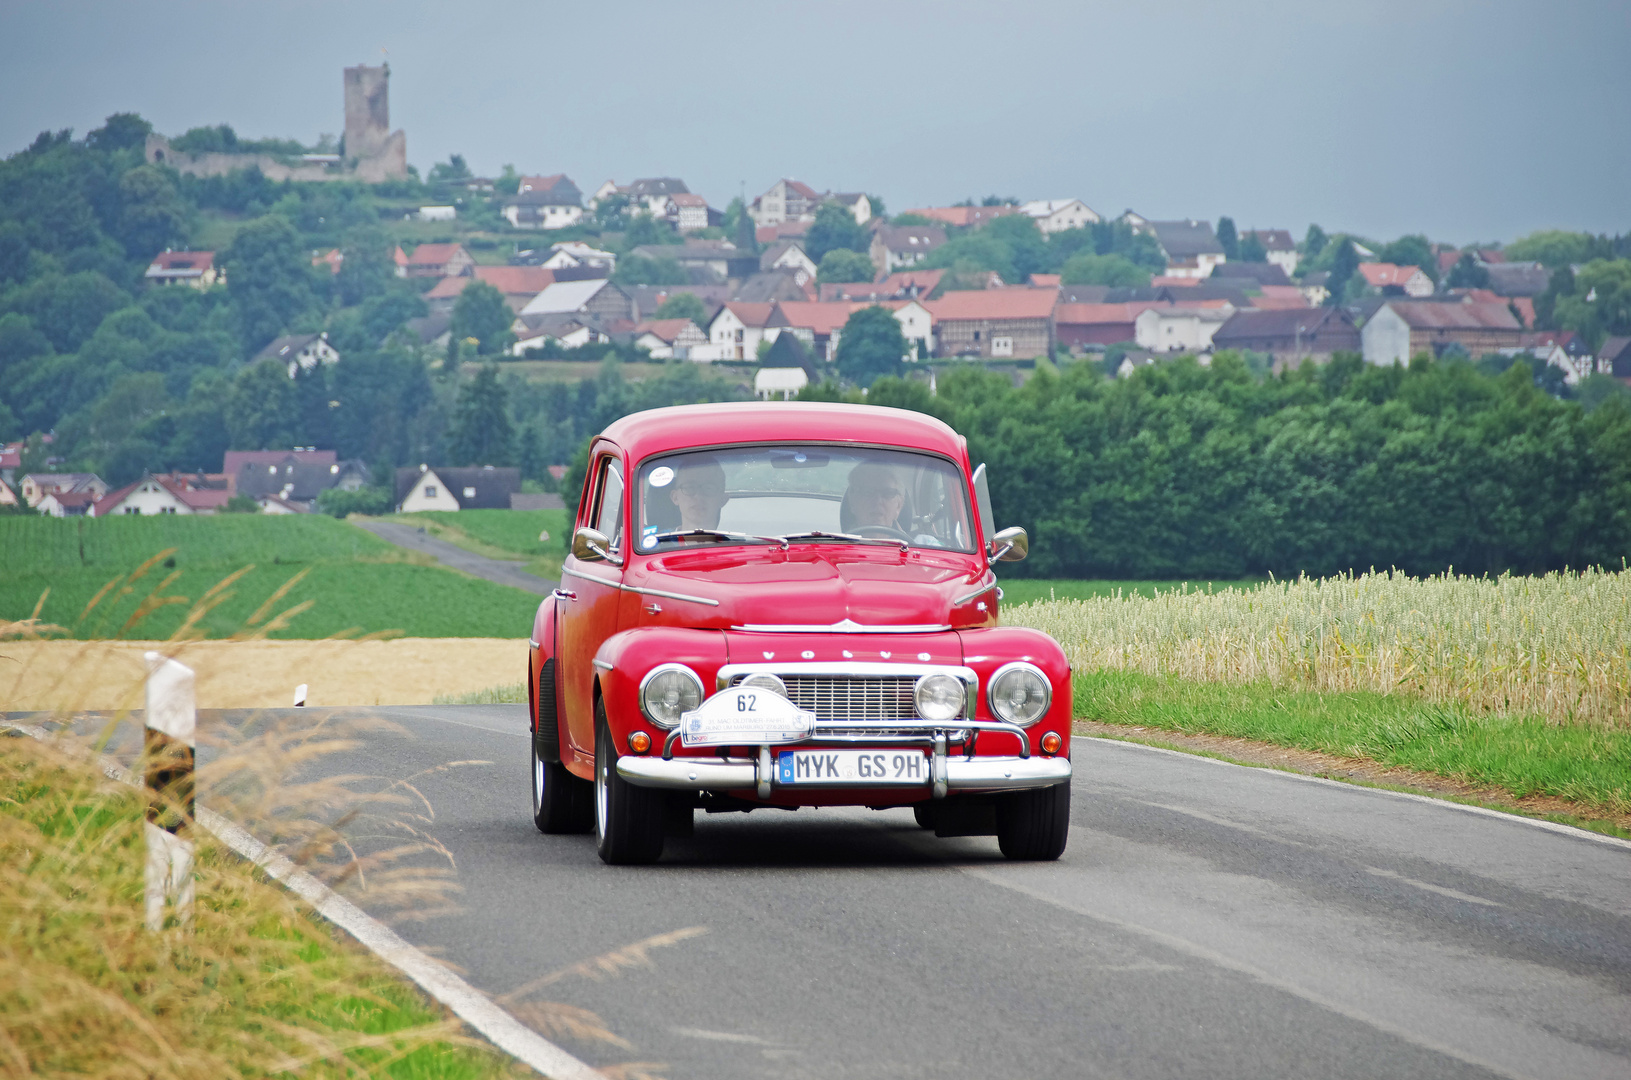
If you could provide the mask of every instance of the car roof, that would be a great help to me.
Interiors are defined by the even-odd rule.
[[[760,402],[756,401],[675,406],[633,413],[610,424],[601,435],[626,451],[634,461],[655,454],[694,447],[738,443],[801,441],[893,446],[934,451],[960,462],[964,455],[964,441],[952,428],[935,418],[915,411],[876,406],[813,402]]]

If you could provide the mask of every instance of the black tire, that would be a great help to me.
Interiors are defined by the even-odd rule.
[[[593,785],[572,774],[562,763],[540,760],[535,742],[530,753],[531,774],[530,779],[532,815],[535,825],[540,832],[548,834],[579,834],[589,831],[593,823]]]
[[[997,801],[997,835],[1000,849],[1007,858],[1014,860],[1047,861],[1058,859],[1065,849],[1068,837],[1070,810],[1070,782],[1066,781],[1058,785],[1014,793]]]
[[[936,813],[937,807],[935,803],[927,799],[913,804],[912,808],[915,820],[918,826],[923,829],[932,830],[936,828]]]
[[[638,787],[623,780],[616,772],[617,753],[605,718],[604,705],[597,703],[595,778],[594,784],[595,828],[598,853],[603,862],[613,865],[649,864],[660,858],[664,845],[667,810],[666,793],[658,789]]]

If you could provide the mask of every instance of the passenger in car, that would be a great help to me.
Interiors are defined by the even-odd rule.
[[[692,458],[676,468],[674,481],[669,493],[671,500],[679,512],[680,522],[677,531],[718,528],[722,507],[729,501],[724,470],[716,459],[709,457]]]

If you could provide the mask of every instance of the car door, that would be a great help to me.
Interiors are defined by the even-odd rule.
[[[593,685],[596,672],[592,662],[602,642],[617,630],[625,528],[625,486],[622,462],[615,448],[603,444],[591,459],[592,495],[584,504],[577,527],[590,526],[608,537],[610,559],[579,559],[569,553],[563,567],[560,635],[561,676],[569,745],[575,752],[592,760],[594,750]]]

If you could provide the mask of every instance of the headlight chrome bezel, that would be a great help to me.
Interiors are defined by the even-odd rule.
[[[646,673],[639,685],[639,704],[642,715],[656,726],[669,730],[678,725],[682,713],[699,707],[706,696],[701,678],[686,664],[669,662],[656,666]],[[683,697],[672,705],[654,707],[650,697],[653,683],[661,676],[667,674],[679,675],[689,680],[695,692],[695,703],[687,705]],[[671,710],[672,719],[665,718]]]
[[[1051,708],[1052,698],[1052,684],[1046,673],[1034,664],[1024,661],[1014,661],[999,667],[988,680],[986,688],[987,703],[993,716],[1003,722],[1024,728],[1030,727],[1044,719]],[[1041,707],[1028,719],[1016,719],[998,706],[998,689],[1006,677],[1018,673],[1034,676],[1041,685]]]
[[[968,688],[963,681],[950,673],[940,672],[931,672],[920,677],[913,686],[913,708],[921,718],[937,723],[950,721],[965,717],[968,701]],[[941,686],[948,683],[955,690],[955,705],[950,704],[949,699],[931,712],[924,704],[926,692],[933,692],[932,688]],[[944,711],[950,705],[950,711]]]

